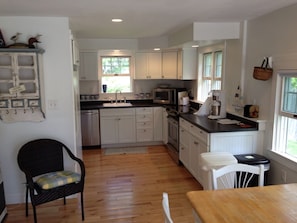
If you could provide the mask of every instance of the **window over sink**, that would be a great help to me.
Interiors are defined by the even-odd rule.
[[[132,64],[133,66],[132,60],[132,56],[119,51],[109,51],[111,52],[105,51],[100,53],[99,50],[99,76],[101,80],[101,85],[107,85],[106,93],[111,93],[120,92],[125,93],[132,92]]]

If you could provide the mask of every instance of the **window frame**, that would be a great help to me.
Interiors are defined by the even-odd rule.
[[[130,77],[130,91],[128,92],[121,92],[124,93],[133,93],[134,87],[133,82],[134,84],[134,56],[132,52],[128,50],[99,50],[98,53],[98,67],[99,85],[101,86],[102,84],[102,78],[105,77],[118,77],[116,76],[123,77]],[[129,57],[130,59],[130,63],[129,74],[106,74],[108,75],[103,74],[102,69],[102,58],[106,57],[124,57],[122,58]],[[100,87],[101,90],[100,89],[100,93],[103,93],[103,91],[102,87]],[[116,92],[109,92],[110,94],[114,94]]]
[[[217,44],[219,45],[215,45],[208,47],[201,48],[199,49],[198,58],[198,65],[199,63],[198,69],[197,96],[197,100],[202,103],[206,100],[211,89],[212,90],[224,90],[224,68],[225,68],[224,64],[225,52],[224,48],[224,44]],[[211,76],[205,76],[204,73],[205,68],[204,70],[205,65],[204,60],[204,56],[207,54],[211,54],[212,58]],[[217,77],[216,74],[217,68],[216,53],[221,52],[222,56],[220,77]],[[220,83],[220,89],[216,88],[213,87],[218,80]],[[206,81],[210,81],[210,85],[211,85],[210,89],[208,90],[206,86],[205,86]]]
[[[289,127],[289,122],[293,119],[297,121],[297,116],[292,113],[288,112],[282,110],[283,104],[283,99],[285,87],[284,88],[285,83],[284,79],[286,78],[284,77],[296,77],[297,79],[297,70],[282,70],[277,73],[276,86],[275,109],[274,121],[273,134],[273,140],[272,151],[295,162],[297,161],[297,156],[287,153],[287,147]]]

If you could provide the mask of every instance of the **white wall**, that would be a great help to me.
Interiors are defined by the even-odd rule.
[[[0,122],[0,165],[4,182],[6,200],[8,204],[13,203],[24,202],[25,182],[24,174],[19,169],[17,162],[17,153],[20,147],[29,140],[40,138],[54,138],[63,142],[71,148],[76,148],[74,116],[74,103],[71,59],[70,47],[68,18],[28,17],[0,17],[1,29],[7,44],[11,43],[9,38],[17,32],[22,33],[18,42],[26,42],[29,37],[38,34],[42,34],[39,46],[45,50],[43,57],[44,71],[45,101],[47,105],[48,100],[57,100],[58,106],[56,110],[45,109],[46,117],[45,121],[39,123],[29,122],[23,122],[8,124]]]
[[[272,160],[270,175],[270,183],[286,183],[281,180],[281,173],[283,170],[287,172],[287,182],[297,182],[297,165],[289,160],[278,156],[270,152],[272,141],[272,133],[274,114],[275,85],[276,73],[281,69],[297,69],[297,31],[296,27],[297,15],[297,5],[291,6],[247,22],[247,36],[245,77],[245,91],[244,95],[246,103],[251,103],[255,100],[260,107],[260,119],[267,120],[267,126],[264,139],[264,147],[266,150],[266,155]],[[274,73],[272,79],[265,81],[254,80],[252,76],[254,66],[260,66],[264,56],[272,56]]]

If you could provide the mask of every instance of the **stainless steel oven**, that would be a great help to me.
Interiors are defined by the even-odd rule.
[[[179,128],[178,117],[170,116],[170,114],[167,118],[168,122],[168,141],[167,145],[168,151],[169,154],[176,163],[179,164]]]

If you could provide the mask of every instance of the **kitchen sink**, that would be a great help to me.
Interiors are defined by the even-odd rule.
[[[103,103],[103,106],[106,107],[128,107],[133,105],[130,103],[120,102],[118,103]]]

